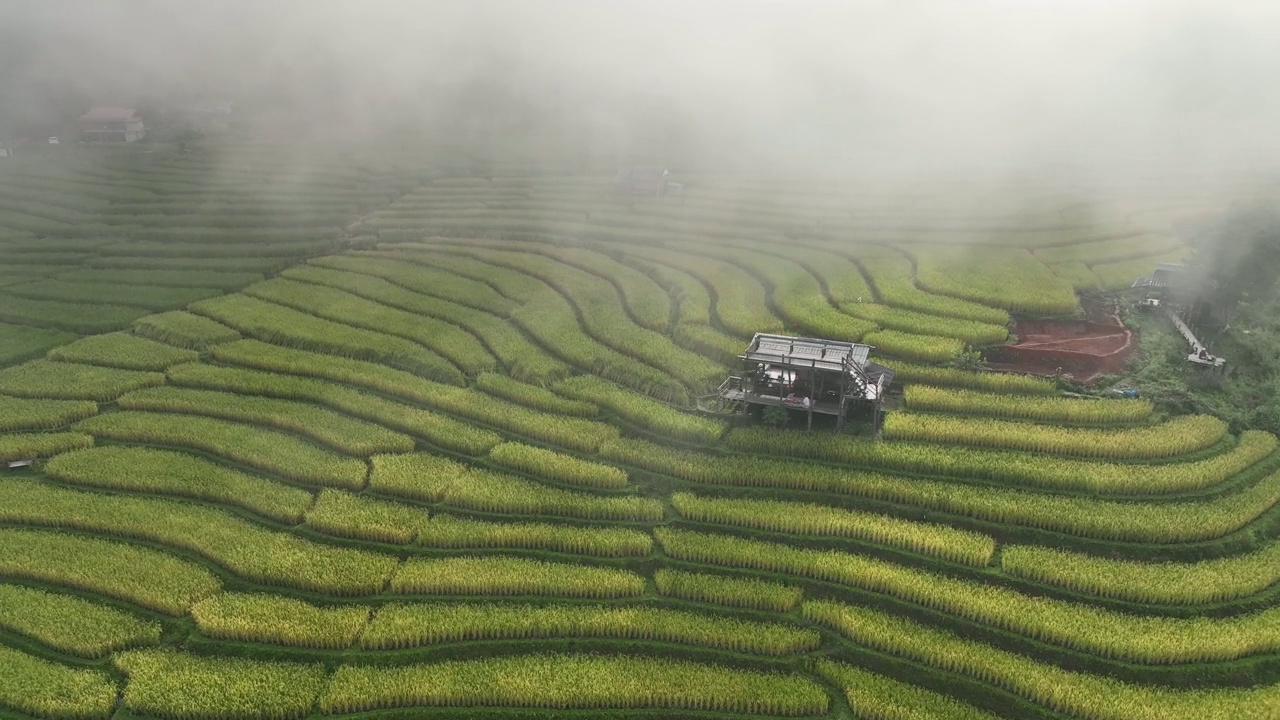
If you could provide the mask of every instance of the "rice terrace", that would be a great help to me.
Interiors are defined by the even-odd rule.
[[[45,0],[15,4],[0,27],[0,720],[736,720],[798,717],[849,720],[1280,720],[1280,146],[1265,154],[1280,119],[1270,65],[1280,30],[1214,6],[1203,16],[1143,0],[1131,4],[851,3],[580,2],[576,0],[258,4]]]

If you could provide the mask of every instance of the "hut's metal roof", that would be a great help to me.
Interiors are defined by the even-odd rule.
[[[866,364],[871,349],[870,345],[833,340],[786,336],[763,333],[756,333],[742,358],[747,360],[782,365],[836,371],[843,371],[845,361],[861,367]]]

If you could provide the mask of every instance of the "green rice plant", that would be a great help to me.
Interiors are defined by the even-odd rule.
[[[939,718],[954,720],[997,720],[995,716],[945,695],[865,670],[855,666],[821,658],[816,664],[817,671],[825,678],[839,687],[859,716],[871,720],[933,720]]]
[[[512,442],[499,445],[490,451],[489,459],[497,465],[563,484],[602,489],[620,489],[628,486],[627,472],[613,466],[588,461],[542,448]]]
[[[1153,411],[1153,404],[1148,400],[1124,399],[1081,399],[1062,397],[1029,397],[971,390],[942,388],[925,385],[908,385],[903,392],[907,407],[912,410],[944,412],[961,415],[981,415],[999,418],[1027,420],[1038,422],[1105,426],[1138,423],[1148,419]]]
[[[1048,264],[1050,270],[1059,278],[1071,284],[1077,292],[1098,292],[1102,291],[1101,281],[1085,263],[1077,261]]]
[[[670,297],[670,301],[673,305],[672,312],[677,326],[699,325],[708,327],[712,322],[712,298],[707,287],[693,275],[685,271],[643,258],[631,256],[624,256],[625,262],[642,272],[663,288]]]
[[[527,339],[517,328],[504,318],[448,300],[412,291],[381,278],[310,265],[292,267],[282,273],[283,277],[347,292],[373,302],[442,321],[449,327],[460,327],[475,336],[512,375],[538,382],[547,382],[568,375],[570,368]],[[429,328],[414,329],[414,333],[427,332]],[[446,332],[439,341],[447,342]],[[428,325],[438,325],[433,319]]]
[[[36,639],[46,646],[82,657],[97,658],[116,650],[136,645],[158,643],[162,627],[158,623],[145,621],[133,615],[74,597],[16,585],[0,584],[0,628]]]
[[[511,320],[560,359],[583,370],[609,378],[645,393],[671,401],[686,402],[689,396],[686,388],[667,374],[600,343],[585,333],[574,308],[567,298],[545,283],[515,270],[484,263],[472,258],[435,253],[422,255],[400,253],[396,255],[417,262],[428,262],[470,278],[482,280],[497,287],[506,295],[520,301],[520,306],[511,313]]]
[[[364,359],[388,364],[428,378],[455,385],[462,385],[463,376],[453,364],[417,343],[398,337],[330,321],[280,305],[237,293],[204,301],[191,305],[191,311],[225,324],[246,335],[261,340],[346,357]]]
[[[142,410],[200,415],[271,427],[307,437],[344,454],[362,457],[380,453],[413,452],[416,442],[409,436],[372,423],[356,419],[308,403],[209,390],[189,389],[166,386],[135,391],[118,399],[119,407],[129,410]]]
[[[201,364],[191,364],[173,368],[168,378],[177,385],[229,391],[246,395],[255,395],[316,403],[377,424],[423,438],[438,446],[472,455],[482,455],[503,440],[496,433],[461,422],[440,414],[397,402],[337,384],[299,376]],[[432,383],[428,387],[447,393],[455,389]]]
[[[57,428],[91,416],[98,412],[98,405],[91,401],[39,399],[0,396],[0,432],[8,432],[16,430],[45,430]]]
[[[1004,326],[954,318],[947,318],[866,302],[847,302],[839,305],[840,311],[874,323],[889,330],[915,334],[956,339],[967,345],[979,346],[1003,343],[1008,337],[1008,329]]]
[[[1032,254],[1042,262],[1050,265],[1067,262],[1081,262],[1092,265],[1167,253],[1183,249],[1182,243],[1176,238],[1151,234],[1144,234],[1123,238],[1116,238],[1036,249]]]
[[[516,557],[490,555],[481,557],[413,558],[403,563],[392,578],[390,588],[395,593],[434,595],[537,595],[602,599],[640,596],[644,593],[645,581],[633,573],[612,568],[542,561]]]
[[[1199,452],[1217,445],[1227,436],[1227,423],[1208,415],[1179,416],[1160,424],[1131,428],[1070,428],[996,419],[897,411],[886,415],[881,435],[886,440],[928,442],[1017,450],[1047,454],[1122,460],[1163,459]]]
[[[147,314],[148,310],[138,307],[116,305],[93,302],[77,303],[25,298],[5,293],[0,295],[0,322],[39,326],[81,334],[90,334],[121,330],[127,327],[135,320]],[[6,291],[14,286],[6,286]]]
[[[289,264],[289,260],[276,257],[238,257],[234,258],[135,256],[99,256],[90,258],[84,263],[93,268],[122,269],[188,270],[267,273],[278,271],[283,266]]]
[[[21,397],[81,400],[111,401],[130,391],[163,384],[164,374],[152,372],[141,372],[73,363],[34,360],[17,366],[0,369],[0,392]]]
[[[1009,324],[1010,316],[1006,310],[926,292],[916,286],[913,269],[909,259],[894,250],[870,253],[856,253],[855,260],[866,273],[871,285],[880,301],[889,306],[938,316],[949,317],[1003,326]]]
[[[1098,279],[1104,291],[1124,290],[1130,287],[1135,279],[1152,274],[1159,263],[1183,263],[1189,254],[1189,249],[1184,248],[1171,252],[1128,260],[1093,265],[1089,267]]]
[[[80,432],[41,432],[39,433],[26,433],[0,434],[0,462],[31,459],[45,457],[72,450],[93,446],[93,437]]]
[[[1153,604],[1180,605],[1226,602],[1262,592],[1280,580],[1280,543],[1274,541],[1251,553],[1188,563],[1178,562],[1151,563],[1122,560],[1034,546],[1008,545],[1002,549],[1000,567],[1006,573],[1043,583],[1063,587],[1079,593]]]
[[[421,264],[414,264],[403,262],[388,254],[364,255],[343,254],[321,257],[309,261],[310,265],[383,278],[412,291],[445,299],[504,317],[514,309],[515,303],[481,281],[464,277],[448,271]]]
[[[726,712],[790,716],[824,714],[830,702],[822,687],[800,675],[751,671],[675,660],[630,656],[568,655],[524,655],[391,667],[348,665],[337,669],[319,706],[323,712],[335,714],[394,707],[433,706],[522,707],[552,709],[652,708],[657,709],[713,709]]]
[[[1278,443],[1274,435],[1260,431],[1246,431],[1231,450],[1193,462],[1158,464],[1129,464],[1060,458],[1033,453],[907,443],[875,443],[829,433],[778,432],[759,428],[737,429],[726,438],[726,447],[747,452],[758,452],[915,473],[981,478],[1044,488],[1087,490],[1115,494],[1169,494],[1213,487],[1266,458],[1276,450]],[[1027,426],[1033,432],[1038,426]]]
[[[662,504],[653,499],[633,496],[602,497],[557,489],[501,473],[465,468],[450,461],[424,454],[374,456],[370,487],[375,491],[449,505],[459,508],[484,512],[558,516],[594,520],[657,521],[663,516]]]
[[[170,310],[183,307],[189,303],[219,295],[221,291],[216,288],[147,286],[125,285],[113,282],[81,281],[67,282],[46,279],[30,284],[5,287],[7,293],[34,300],[48,300],[66,303],[86,303],[99,306],[108,305],[139,307],[154,311]]]
[[[50,349],[74,340],[77,336],[66,332],[0,322],[0,366],[5,366],[42,356]]]
[[[35,481],[13,480],[4,484],[4,496],[0,503],[0,517],[7,521],[108,533],[155,542],[197,553],[249,580],[323,592],[341,596],[373,594],[381,590],[398,561],[392,556],[320,544],[283,532],[268,530],[222,510],[166,499],[81,492]]]
[[[807,247],[791,246],[786,251],[789,257],[818,279],[833,303],[839,308],[847,303],[871,303],[874,299],[874,294],[859,268],[850,260],[834,252]]]
[[[220,582],[211,572],[195,564],[158,551],[117,542],[38,530],[0,529],[0,575],[22,578],[71,587],[131,602],[144,607],[171,615],[183,615],[196,602],[221,590]]]
[[[963,342],[953,338],[900,332],[895,330],[881,330],[867,334],[862,341],[872,346],[875,351],[892,357],[921,362],[947,363],[957,357],[966,349]]]
[[[254,593],[221,593],[192,606],[191,615],[200,631],[207,636],[238,641],[324,649],[339,649],[351,647],[369,622],[371,611],[368,607],[348,605],[322,607],[284,596]]]
[[[469,255],[490,264],[528,274],[543,280],[564,295],[580,314],[582,326],[592,338],[615,351],[658,369],[690,389],[701,389],[717,382],[723,374],[723,368],[705,358],[681,349],[664,336],[639,326],[628,316],[614,287],[604,280],[586,272],[551,259],[533,254],[483,249],[467,246],[448,249]]]
[[[542,523],[507,523],[480,521],[438,514],[420,529],[415,542],[424,547],[459,549],[500,548],[542,550],[573,554],[604,557],[646,556],[651,552],[653,544],[651,536],[638,530],[614,527],[583,527]]]
[[[1009,588],[962,580],[866,557],[835,551],[806,549],[727,536],[659,528],[654,533],[666,554],[682,560],[803,576],[873,592],[1056,645],[1119,660],[1149,664],[1224,661],[1270,652],[1280,644],[1280,609],[1273,608],[1256,613],[1225,618],[1177,618],[1131,615],[1083,604],[1022,594]]]
[[[45,474],[63,482],[92,487],[188,497],[241,507],[277,521],[292,524],[300,521],[314,498],[307,491],[246,473],[185,453],[135,446],[109,445],[62,453],[47,461],[42,468]]]
[[[241,335],[235,330],[208,318],[183,311],[172,311],[143,317],[134,322],[133,330],[136,334],[174,346],[196,350],[204,350],[213,345],[238,340]]]
[[[1242,490],[1206,501],[1145,503],[1065,496],[864,472],[745,455],[727,456],[683,451],[633,440],[619,440],[602,448],[602,455],[619,462],[673,475],[694,482],[738,486],[798,489],[873,499],[957,514],[997,523],[1021,525],[1093,538],[1145,542],[1170,543],[1214,539],[1237,531],[1280,502],[1280,471]]]
[[[630,246],[625,250],[628,254],[691,274],[712,291],[715,298],[714,313],[717,320],[728,332],[743,338],[750,338],[757,332],[781,332],[784,328],[782,322],[769,308],[767,291],[760,282],[740,267],[720,259],[683,253],[675,250]]]
[[[687,413],[595,377],[583,375],[562,381],[554,387],[555,391],[577,400],[589,402],[608,409],[624,419],[654,433],[678,439],[695,442],[710,443],[718,440],[727,428],[723,422]]]
[[[162,371],[171,365],[198,360],[196,351],[178,348],[126,332],[118,332],[86,337],[69,344],[52,349],[48,356],[50,360],[81,363],[141,371]]]
[[[588,418],[595,418],[599,413],[599,408],[591,403],[566,399],[547,389],[521,382],[512,378],[495,373],[483,373],[476,378],[475,387],[486,393],[532,409],[539,410],[549,413]]]
[[[363,460],[341,456],[286,434],[246,424],[199,416],[128,410],[94,417],[79,423],[76,428],[95,436],[119,441],[145,443],[196,449],[310,485],[359,489],[365,484],[367,468]]]
[[[638,606],[564,605],[511,605],[491,603],[459,604],[391,604],[380,609],[360,639],[362,648],[368,650],[403,649],[425,645],[478,640],[557,639],[596,637],[641,640],[709,647],[737,652],[767,655],[789,655],[815,649],[820,641],[819,633],[785,624],[752,622],[691,612]]]
[[[134,286],[159,286],[181,288],[213,288],[228,292],[234,292],[248,285],[264,279],[262,274],[249,272],[229,272],[213,270],[186,270],[76,269],[58,275],[58,280],[78,283],[92,282]]]
[[[161,650],[137,650],[120,653],[113,658],[114,664],[127,675],[128,681],[123,694],[123,707],[134,713],[152,717],[182,720],[201,718],[242,718],[246,720],[284,720],[309,716],[326,685],[326,673],[324,665],[259,661],[236,658],[202,657],[165,649]]]
[[[476,337],[457,326],[419,313],[409,312],[344,291],[325,286],[281,278],[275,278],[244,289],[246,295],[294,309],[300,312],[352,327],[359,328],[409,340],[451,361],[465,373],[473,375],[496,368],[496,361]]]
[[[902,383],[919,383],[927,385],[1015,395],[1035,395],[1042,396],[1055,395],[1057,391],[1053,381],[1031,376],[1005,373],[981,372],[944,367],[935,367],[894,360],[887,364],[895,370],[895,381]],[[1017,398],[1011,398],[1010,402],[1018,402]]]
[[[672,334],[673,341],[685,348],[711,358],[727,366],[734,366],[738,361],[738,354],[742,352],[744,346],[742,340],[730,336],[709,326],[693,324],[684,324],[676,327]]]
[[[73,668],[47,661],[11,648],[0,646],[0,665],[5,671],[0,674],[0,705],[31,716],[61,720],[104,720],[112,715],[115,708],[118,689],[114,681],[106,674],[98,670]]]
[[[985,248],[981,246],[969,246],[960,251],[936,246],[918,246],[907,249],[916,262],[918,285],[925,290],[1020,313],[1038,315],[1064,315],[1077,311],[1079,306],[1072,284],[1059,278],[1027,251],[1019,248]]]
[[[849,537],[907,550],[977,567],[989,565],[996,550],[995,540],[989,536],[936,524],[910,521],[883,515],[807,503],[777,501],[702,497],[689,493],[677,493],[671,497],[673,506],[683,517],[699,522],[736,526],[801,535]]]
[[[306,525],[326,534],[379,541],[396,544],[408,544],[416,538],[428,521],[428,511],[412,506],[372,499],[336,490],[325,489],[321,491],[315,503],[306,514]]]
[[[744,578],[662,569],[655,572],[654,581],[658,592],[663,595],[699,602],[777,612],[782,613],[793,609],[800,603],[803,593],[802,588],[751,578]]]
[[[898,617],[868,609],[835,603],[807,602],[802,609],[808,619],[828,625],[860,645],[910,659],[915,662],[967,676],[998,687],[1043,706],[1086,720],[1180,720],[1191,718],[1210,720],[1265,720],[1280,699],[1280,685],[1265,685],[1252,688],[1182,689],[1136,685],[1103,676],[1070,671]]]
[[[308,378],[198,365],[174,368],[169,377],[176,383],[317,402],[392,427],[420,435],[439,445],[471,454],[482,454],[501,441],[496,434],[415,408],[411,408],[333,384]],[[418,378],[369,375],[360,384],[382,391],[384,385],[403,380],[391,394],[440,410],[544,441],[583,451],[592,451],[601,444],[617,436],[618,431],[605,423],[579,418],[564,417],[529,409],[470,389],[458,389]],[[323,356],[300,357],[249,348],[254,353],[245,364],[271,365],[275,368],[306,375]],[[328,375],[340,380],[344,369],[330,358],[327,362],[332,370]],[[219,357],[238,360],[242,357],[235,351]]]

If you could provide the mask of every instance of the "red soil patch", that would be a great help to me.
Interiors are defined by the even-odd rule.
[[[986,355],[992,369],[1046,376],[1069,375],[1075,382],[1090,383],[1102,375],[1121,372],[1134,348],[1132,332],[1114,315],[1101,308],[1086,308],[1089,318],[1085,320],[1057,321],[1053,320],[1015,320],[1013,333],[1020,339],[1018,343],[991,349]]]

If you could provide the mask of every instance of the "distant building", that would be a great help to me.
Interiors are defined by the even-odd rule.
[[[624,193],[633,194],[650,195],[658,197],[665,195],[672,178],[668,168],[657,166],[633,166],[619,169],[615,181],[619,191]]]
[[[82,116],[78,120],[81,139],[87,142],[133,142],[141,139],[146,135],[142,119],[134,109],[101,106],[92,108],[89,112]]]

